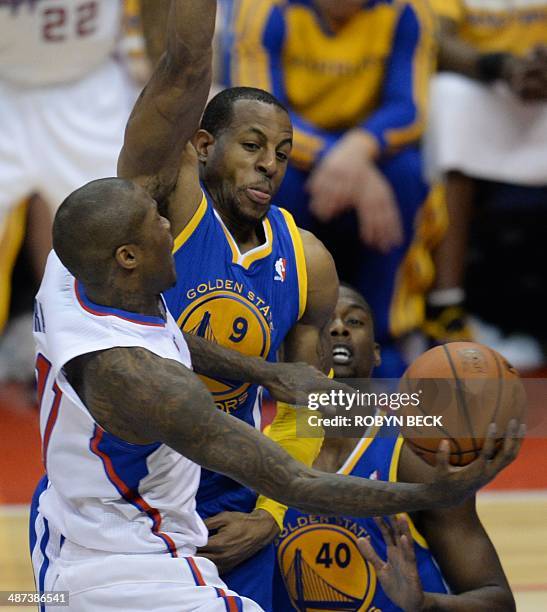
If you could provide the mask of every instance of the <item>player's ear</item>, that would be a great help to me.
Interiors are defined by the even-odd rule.
[[[208,160],[210,148],[214,145],[215,141],[215,137],[207,131],[202,129],[199,129],[194,136],[192,140],[192,143],[197,153],[199,162],[204,163]]]
[[[374,364],[375,368],[380,366],[382,362],[381,355],[381,349],[379,343],[375,342],[373,351],[374,357]]]
[[[138,255],[138,246],[131,244],[126,244],[128,245],[123,245],[117,248],[115,252],[115,259],[119,266],[127,270],[132,270],[136,268],[139,260]]]

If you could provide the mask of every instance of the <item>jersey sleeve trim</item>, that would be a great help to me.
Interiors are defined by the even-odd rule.
[[[350,475],[358,462],[374,440],[380,426],[375,426],[371,430],[366,433],[366,437],[362,438],[349,456],[344,464],[340,469],[338,473],[346,475]]]
[[[173,249],[173,254],[175,254],[188,240],[192,235],[198,226],[205,214],[207,207],[207,199],[205,193],[202,191],[202,199],[196,211],[190,221],[175,239]]]
[[[299,305],[298,320],[300,320],[304,313],[306,308],[307,300],[308,283],[306,262],[302,240],[301,236],[293,217],[287,210],[280,208],[284,217],[293,245],[295,256],[298,280],[299,292]]]
[[[389,474],[389,482],[397,482],[398,478],[397,478],[399,462],[403,444],[404,444],[404,439],[400,434],[394,448],[390,465]],[[428,550],[429,548],[427,542],[417,529],[411,517],[407,513],[398,515],[403,517],[407,520],[412,537],[417,544],[421,547]]]

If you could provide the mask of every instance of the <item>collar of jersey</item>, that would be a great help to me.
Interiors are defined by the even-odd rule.
[[[269,219],[265,218],[262,223],[266,239],[264,243],[243,254],[241,253],[235,240],[226,226],[218,212],[214,209],[214,213],[222,228],[232,253],[232,263],[237,264],[248,270],[255,261],[268,257],[272,253],[273,233]]]
[[[151,327],[165,327],[166,321],[160,317],[141,314],[96,304],[88,298],[83,285],[80,281],[75,280],[75,293],[80,306],[86,311],[96,316],[113,316],[129,322]]]

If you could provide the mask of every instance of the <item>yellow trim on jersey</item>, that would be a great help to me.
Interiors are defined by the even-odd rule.
[[[400,434],[395,445],[389,471],[389,482],[398,482],[398,469],[400,456],[404,442],[404,439]],[[406,513],[402,513],[397,515],[406,519],[408,523],[411,536],[418,545],[425,549],[430,549],[424,537],[418,531],[411,517]]]
[[[298,408],[282,402],[278,402],[276,415],[270,426],[264,429],[263,433],[282,447],[289,455],[307,466],[311,467],[320,452],[323,441],[323,429],[314,427],[312,432],[308,422],[310,411],[305,408]],[[254,508],[266,510],[276,521],[282,530],[284,517],[287,508],[282,504],[260,495]],[[309,437],[306,432],[310,433]]]
[[[28,204],[26,199],[10,210],[0,224],[0,333],[4,328],[8,319],[11,294],[11,278],[15,262],[25,235]]]
[[[241,255],[238,245],[228,229],[218,214],[216,215],[220,223],[232,253],[232,263],[240,265],[247,269],[257,260],[265,258],[271,254],[273,245],[273,233],[270,222],[266,217],[263,222],[263,227],[265,235],[265,242],[245,253]]]
[[[176,253],[187,241],[193,233],[201,221],[206,211],[208,204],[205,193],[202,192],[202,199],[196,211],[186,226],[174,240],[173,253]]]
[[[339,471],[340,474],[349,475],[364,453],[369,447],[374,440],[379,429],[379,426],[374,426],[370,431],[368,436],[361,439]]]
[[[300,320],[305,311],[307,302],[308,284],[306,261],[302,238],[291,213],[281,207],[281,211],[284,216],[293,244],[295,255],[298,279],[299,293],[299,307],[298,320]]]
[[[390,306],[389,319],[390,332],[392,336],[398,337],[419,327],[424,322],[425,308],[425,294],[433,283],[435,270],[431,253],[445,234],[448,224],[448,215],[446,207],[445,192],[442,184],[437,184],[432,187],[428,196],[417,215],[415,225],[415,236],[396,274],[395,284]]]

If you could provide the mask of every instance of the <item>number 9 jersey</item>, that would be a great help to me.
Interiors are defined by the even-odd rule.
[[[272,206],[262,224],[264,235],[263,244],[241,255],[236,242],[220,218],[208,196],[204,194],[200,206],[187,226],[175,240],[174,255],[178,278],[176,286],[164,294],[168,308],[183,332],[192,333],[242,353],[274,361],[285,336],[304,313],[307,290],[306,266],[301,238],[292,216],[285,210]],[[260,429],[261,425],[261,387],[234,380],[220,380],[202,377],[212,395],[218,408]],[[203,470],[198,499],[198,510],[203,517],[225,510],[251,511],[256,501],[256,495],[228,478]]]
[[[0,79],[21,86],[42,86],[69,82],[83,77],[102,65],[114,52],[120,33],[122,5],[120,0],[12,0],[0,3]]]

